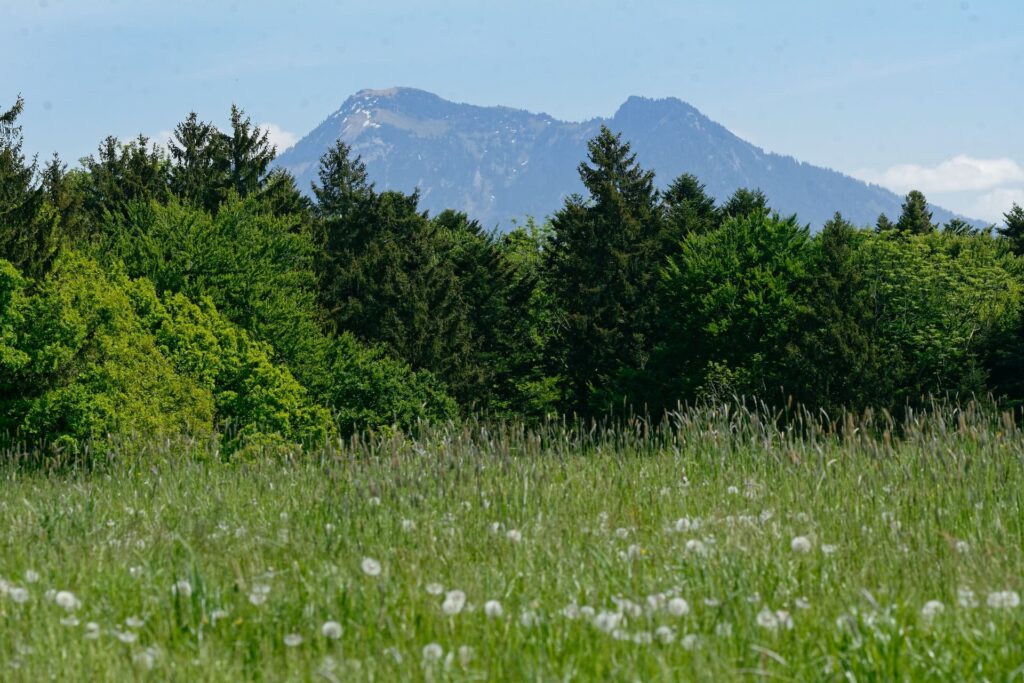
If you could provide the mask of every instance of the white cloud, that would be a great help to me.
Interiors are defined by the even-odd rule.
[[[291,132],[285,130],[273,123],[262,123],[259,127],[268,132],[268,137],[271,144],[275,146],[278,154],[280,154],[287,149],[294,145],[298,140],[298,136]]]
[[[1003,222],[1004,214],[1009,211],[1014,203],[1024,206],[1024,187],[1018,188],[998,188],[982,194],[975,199],[971,215],[999,224]]]
[[[853,174],[862,179],[882,186],[901,194],[917,189],[925,193],[975,192],[1024,183],[1024,167],[1011,159],[978,159],[961,154],[932,166],[924,166],[913,164],[896,165],[881,171],[866,169]]]

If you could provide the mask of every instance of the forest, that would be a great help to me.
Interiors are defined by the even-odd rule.
[[[880,216],[874,226],[852,225],[838,214],[815,234],[795,216],[780,215],[757,188],[740,189],[722,203],[707,195],[698,177],[682,174],[662,193],[624,138],[605,128],[591,142],[578,170],[586,191],[503,233],[452,209],[432,216],[419,208],[417,191],[379,190],[344,143],[338,142],[321,158],[318,182],[305,189],[273,164],[276,149],[243,111],[233,106],[224,131],[193,113],[178,125],[166,151],[143,136],[125,142],[109,136],[73,169],[58,157],[41,162],[23,152],[20,99],[0,115],[0,431],[10,444],[77,457],[121,434],[218,436],[225,459],[273,448],[312,447],[359,433],[386,433],[469,419],[530,424],[561,418],[592,420],[636,416],[656,421],[669,410],[747,397],[779,410],[796,405],[823,416],[871,411],[901,414],[937,399],[974,400],[1012,407],[1024,400],[1024,208],[1009,206],[1003,224],[982,231],[961,220],[935,225],[921,192],[908,193],[899,216]]]

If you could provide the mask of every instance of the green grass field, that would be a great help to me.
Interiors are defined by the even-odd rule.
[[[1009,418],[987,410],[947,408],[888,428],[883,420],[845,421],[845,438],[800,418],[781,429],[745,410],[690,411],[659,430],[630,424],[614,430],[578,431],[555,425],[531,430],[468,425],[425,430],[418,436],[365,439],[316,453],[223,464],[203,445],[178,440],[124,445],[89,472],[50,471],[6,464],[0,490],[0,680],[74,680],[984,680],[1024,679],[1024,508],[1024,436]]]

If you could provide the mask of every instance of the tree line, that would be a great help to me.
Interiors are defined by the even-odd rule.
[[[921,192],[909,193],[896,220],[881,215],[874,226],[853,226],[838,213],[817,233],[772,209],[761,191],[741,189],[719,205],[692,174],[681,175],[662,192],[619,135],[602,128],[578,169],[586,194],[572,196],[547,219],[498,233],[454,209],[431,216],[419,208],[418,193],[376,189],[360,159],[340,140],[321,159],[318,181],[304,193],[287,172],[272,167],[275,149],[245,114],[233,106],[226,131],[192,114],[177,126],[166,151],[142,136],[126,142],[110,137],[71,171],[56,155],[43,165],[23,153],[19,101],[0,116],[0,432],[69,449],[116,433],[223,432],[228,452],[271,443],[302,444],[368,429],[409,428],[421,420],[447,420],[470,414],[517,420],[639,412],[656,416],[682,403],[750,395],[777,406],[796,402],[829,412],[914,406],[935,395],[992,396],[1006,402],[1024,401],[1024,210],[1014,205],[999,228],[980,231],[958,219],[938,227]]]

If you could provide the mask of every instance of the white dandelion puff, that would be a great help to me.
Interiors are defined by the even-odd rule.
[[[296,647],[300,646],[303,642],[303,637],[299,634],[295,633],[291,633],[284,636],[283,641],[286,647]]]
[[[822,553],[826,555],[831,555],[836,553],[838,549],[837,545],[831,544],[822,544],[821,549]]]
[[[655,631],[655,636],[661,643],[668,644],[674,642],[676,635],[674,630],[670,626],[661,625]]]
[[[139,636],[134,632],[130,631],[124,631],[122,632],[117,632],[116,634],[119,641],[126,644],[130,644],[136,642]]]
[[[536,613],[530,610],[523,610],[520,615],[519,622],[525,628],[530,628],[538,622],[538,618]]]
[[[738,495],[739,493],[739,489],[736,485],[732,485],[727,488],[727,493],[730,495]]]
[[[466,596],[464,592],[460,590],[452,590],[447,593],[442,604],[442,610],[446,615],[451,616],[457,615],[465,608],[466,602]]]
[[[999,609],[1011,609],[1020,606],[1020,598],[1017,592],[1008,590],[988,593],[987,604],[990,608]]]
[[[458,648],[458,656],[460,663],[464,668],[470,665],[475,655],[475,652],[473,648],[469,646],[463,645]]]
[[[594,618],[594,626],[603,632],[610,633],[618,628],[623,618],[622,614],[618,612],[600,611]]]
[[[341,624],[335,621],[326,621],[321,628],[321,634],[326,638],[336,640],[341,637],[343,630]]]
[[[443,656],[444,652],[442,647],[440,644],[432,642],[423,647],[422,656],[425,663],[434,663],[440,660]]]
[[[720,637],[725,638],[731,637],[733,629],[732,628],[732,624],[728,622],[721,622],[716,624],[715,631],[716,636]]]
[[[367,576],[376,577],[380,575],[382,570],[382,565],[375,559],[367,557],[362,559],[361,566],[362,570]]]
[[[684,649],[692,651],[698,647],[699,643],[699,639],[698,635],[694,634],[686,634],[681,640],[681,644]]]
[[[189,598],[192,594],[192,587],[189,581],[185,580],[178,580],[172,587],[172,593],[180,596],[184,598]]]
[[[492,534],[497,534],[502,531],[503,525],[501,522],[495,521],[490,524],[489,529]]]
[[[8,595],[12,601],[18,604],[23,604],[29,600],[29,593],[27,589],[20,587],[11,587],[8,592]]]
[[[267,601],[267,595],[263,593],[255,592],[251,592],[248,597],[250,603],[255,606],[260,606],[264,605]]]
[[[59,591],[54,595],[54,600],[57,605],[69,612],[73,611],[79,608],[81,604],[74,594],[69,591]]]
[[[565,606],[561,611],[562,615],[566,618],[572,620],[578,619],[580,615],[580,609],[577,603],[573,602]]]
[[[809,601],[805,597],[801,597],[796,599],[794,604],[798,609],[805,610],[810,609],[811,605]]]
[[[210,618],[212,622],[227,618],[229,615],[228,611],[221,609],[217,609],[210,613]]]
[[[381,505],[381,500],[378,496],[373,496],[369,498],[369,505],[373,507],[377,507]]]
[[[125,621],[125,625],[130,628],[137,629],[142,627],[145,623],[143,619],[134,616],[128,617]]]
[[[506,534],[507,539],[515,543],[519,543],[522,539],[522,534],[519,530],[515,529],[509,529]]]
[[[27,583],[34,583],[38,582],[40,578],[40,574],[34,570],[30,569],[25,571],[24,578]]]
[[[627,539],[631,531],[627,528],[618,528],[615,531],[615,535],[621,539]]]
[[[789,630],[793,629],[793,622],[790,613],[784,610],[776,610],[775,615],[779,626]]]
[[[705,544],[701,541],[697,539],[691,539],[686,542],[685,547],[686,551],[698,555],[705,555],[707,552]]]
[[[808,553],[812,548],[812,544],[809,538],[805,536],[795,536],[791,542],[791,551],[798,553]]]
[[[500,602],[496,600],[488,600],[484,606],[484,611],[486,616],[492,618],[500,618],[503,614],[503,608]]]
[[[71,615],[60,619],[61,625],[68,627],[78,626],[80,622],[77,617]]]
[[[85,626],[85,631],[83,635],[84,639],[94,640],[98,639],[100,635],[100,627],[98,623],[94,622],[88,622]]]
[[[401,522],[401,527],[402,531],[407,532],[411,532],[416,530],[416,522],[410,519],[403,519]]]
[[[777,630],[779,626],[779,622],[775,613],[771,610],[767,608],[763,608],[757,615],[756,620],[757,624],[763,628],[773,631]]]
[[[930,600],[924,604],[921,610],[921,615],[926,621],[930,621],[945,611],[945,606],[940,600]]]
[[[669,613],[673,616],[678,617],[682,617],[688,614],[690,610],[688,602],[684,599],[680,597],[676,597],[669,600],[667,607]]]
[[[975,593],[971,588],[958,588],[958,605],[963,608],[974,608],[978,606],[978,600]]]
[[[442,584],[434,582],[427,584],[425,588],[426,592],[431,595],[440,595],[444,592],[444,588]]]
[[[966,554],[970,552],[970,544],[966,541],[962,540],[958,540],[955,544],[955,550],[960,554]]]

